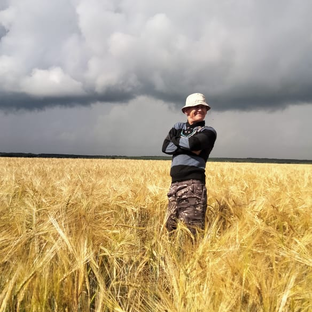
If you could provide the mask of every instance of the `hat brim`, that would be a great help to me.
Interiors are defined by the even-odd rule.
[[[188,104],[188,106],[186,105],[181,109],[184,114],[184,110],[187,108],[190,108],[195,107],[201,105],[203,105],[207,107],[207,111],[208,111],[212,108],[206,103],[198,103],[198,104],[190,106]]]

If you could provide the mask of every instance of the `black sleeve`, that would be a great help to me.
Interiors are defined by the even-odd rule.
[[[181,135],[181,129],[176,129],[173,127],[169,132],[164,141],[162,147],[162,152],[170,155],[174,154],[180,150],[179,144],[179,140]]]
[[[167,153],[166,151],[168,146],[170,142],[169,134],[168,134],[163,143],[162,147],[162,151],[163,153]]]
[[[216,134],[214,131],[210,130],[206,130],[201,132],[200,132],[189,138],[189,142],[190,150],[195,151],[200,150],[207,149],[211,151],[213,149],[215,141],[216,141]]]

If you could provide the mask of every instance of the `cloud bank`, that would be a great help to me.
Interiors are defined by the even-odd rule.
[[[194,92],[204,92],[215,111],[238,110],[276,110],[285,108],[290,104],[312,103],[312,20],[310,16],[312,4],[309,0],[238,1],[182,0],[148,2],[144,0],[1,0],[0,5],[0,109],[6,111],[42,109],[57,106],[63,107],[89,105],[99,101],[109,103],[125,103],[142,96],[181,105],[188,94]]]
[[[13,114],[5,114],[0,111],[0,133],[1,151],[11,152],[101,155],[150,156],[164,156],[161,151],[163,141],[169,130],[176,121],[185,121],[182,112],[178,113],[161,100],[151,100],[145,97],[140,97],[124,105],[95,103],[87,107],[81,106],[74,109],[67,107],[56,107],[45,110],[20,112]],[[218,136],[215,146],[210,157],[238,157],[311,159],[312,147],[310,136],[311,132],[311,123],[312,105],[300,105],[289,107],[282,112],[276,111],[271,113],[254,111],[242,112],[217,112],[213,110],[208,112],[206,122],[217,130]]]

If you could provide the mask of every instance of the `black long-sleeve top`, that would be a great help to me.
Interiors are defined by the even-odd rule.
[[[211,151],[213,149],[217,134],[214,128],[205,126],[205,120],[191,125],[188,122],[184,123],[180,122],[175,124],[168,134],[163,143],[162,151],[167,154],[172,155],[172,161],[170,173],[173,182],[182,181],[193,179],[199,180],[205,183],[205,167]]]

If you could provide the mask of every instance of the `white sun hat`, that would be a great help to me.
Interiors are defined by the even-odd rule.
[[[186,103],[184,107],[183,106],[182,111],[184,114],[184,109],[190,107],[198,106],[199,105],[203,105],[207,107],[207,111],[208,110],[211,108],[206,101],[205,97],[203,94],[199,93],[194,93],[190,95],[186,98]]]

